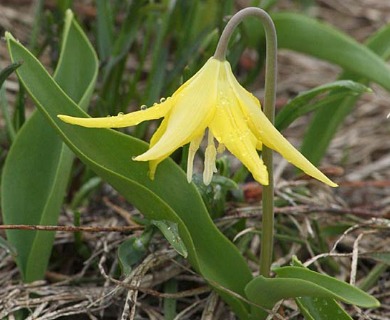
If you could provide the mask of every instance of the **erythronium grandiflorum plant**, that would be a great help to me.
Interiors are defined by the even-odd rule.
[[[234,15],[225,28],[215,53],[198,73],[181,86],[172,96],[150,107],[125,115],[93,119],[59,115],[63,121],[87,127],[114,128],[136,125],[143,121],[163,118],[162,123],[152,138],[147,152],[143,143],[124,135],[108,130],[87,130],[67,125],[57,119],[56,115],[62,113],[83,115],[77,106],[50,76],[36,58],[7,32],[6,38],[13,62],[18,61],[25,62],[18,72],[19,78],[45,116],[79,157],[94,170],[114,186],[150,220],[174,227],[175,232],[170,231],[171,244],[176,248],[227,302],[241,319],[265,319],[277,302],[283,299],[295,298],[297,305],[307,319],[318,319],[317,314],[325,315],[320,319],[350,319],[335,300],[364,307],[375,307],[379,305],[376,299],[355,287],[325,275],[307,269],[297,259],[293,259],[293,266],[273,269],[275,277],[270,277],[273,242],[273,194],[272,149],[277,151],[289,161],[313,177],[333,187],[337,186],[318,170],[289,143],[273,126],[276,76],[276,34],[273,23],[267,13],[257,8],[247,8]],[[158,164],[178,148],[189,143],[188,169],[187,178],[191,182],[194,157],[206,131],[208,143],[205,154],[204,183],[209,184],[216,169],[215,164],[217,154],[226,148],[244,163],[256,180],[264,185],[263,198],[260,268],[260,276],[253,277],[244,258],[235,247],[214,225],[195,187],[187,183],[182,173],[172,162],[168,160],[153,182],[147,178],[147,166],[134,162],[129,163],[127,153],[130,148],[135,161],[150,161],[150,174],[153,179]],[[266,80],[263,112],[258,100],[237,82],[225,57],[228,41],[235,27],[248,15],[255,15],[263,21],[267,40]],[[83,67],[83,62],[60,59],[60,64],[79,72]],[[75,36],[81,31],[76,28],[68,37]],[[112,145],[118,148],[114,155],[111,151]],[[38,249],[43,243],[34,241]],[[82,37],[78,43],[84,43],[86,38]],[[262,150],[262,159],[258,155],[258,150]],[[9,175],[9,181],[14,181],[13,176]]]

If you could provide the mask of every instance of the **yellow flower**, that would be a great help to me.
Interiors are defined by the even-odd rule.
[[[286,159],[309,175],[333,187],[337,186],[313,165],[283,137],[262,112],[259,100],[241,86],[233,75],[229,62],[210,58],[204,66],[190,79],[186,82],[169,98],[147,109],[134,112],[125,115],[97,118],[76,118],[59,114],[59,118],[66,122],[86,127],[115,128],[138,125],[142,121],[164,118],[161,124],[151,139],[149,150],[133,159],[139,161],[150,161],[150,172],[152,179],[158,163],[165,159],[175,150],[189,143],[189,148],[187,176],[189,183],[192,177],[194,156],[199,147],[206,130],[208,128],[208,143],[205,153],[203,180],[206,185],[210,183],[214,172],[216,172],[215,161],[218,152],[222,152],[225,147],[245,165],[252,174],[255,180],[264,185],[268,185],[269,179],[267,169],[256,151],[261,149],[262,144],[278,152]],[[217,149],[215,145],[215,139],[219,144]]]

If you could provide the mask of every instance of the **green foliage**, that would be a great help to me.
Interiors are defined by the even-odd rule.
[[[297,261],[294,266],[274,268],[277,278],[267,278],[260,276],[250,281],[245,289],[248,299],[264,309],[272,309],[275,304],[282,299],[295,298],[303,306],[304,314],[311,314],[322,313],[324,318],[333,315],[334,313],[342,315],[346,312],[336,306],[331,300],[338,300],[348,304],[352,304],[368,308],[379,306],[379,302],[371,296],[358,288],[329,276],[312,271],[303,267]],[[263,319],[267,316],[267,312],[263,312]],[[302,299],[302,297],[309,297],[309,299]],[[327,319],[340,319],[336,317]]]
[[[73,159],[73,155],[39,112],[35,112],[29,119],[18,133],[7,157],[2,178],[2,211],[4,223],[9,224],[56,225],[64,198]],[[73,18],[73,14],[68,11],[64,32],[61,56],[54,78],[62,89],[84,109],[88,106],[89,100],[92,93],[97,73],[97,61],[93,50],[82,31]],[[54,232],[8,230],[7,237],[17,250],[17,261],[25,281],[29,282],[43,278],[48,263],[54,238]],[[25,61],[24,57],[20,57],[14,61]],[[39,81],[38,77],[33,81]]]
[[[8,135],[12,142],[15,138],[16,132],[13,124],[11,118],[9,111],[8,104],[6,100],[5,93],[5,89],[3,85],[5,81],[11,73],[12,74],[21,64],[21,62],[15,62],[1,70],[0,75],[0,105],[3,117],[5,121]]]
[[[327,104],[336,100],[339,101],[347,96],[356,95],[366,92],[372,92],[371,89],[360,83],[348,80],[340,80],[334,82],[319,86],[313,89],[303,92],[286,104],[278,114],[275,120],[275,125],[280,131],[285,129],[295,120],[307,113],[322,107]],[[313,99],[319,95],[329,91],[333,93],[318,101],[312,102]]]
[[[140,236],[136,237],[132,237],[126,240],[121,243],[118,249],[118,255],[119,261],[122,271],[123,275],[129,276],[134,266],[135,265],[140,262],[143,257],[147,254],[147,248],[152,235],[152,230],[145,230]]]

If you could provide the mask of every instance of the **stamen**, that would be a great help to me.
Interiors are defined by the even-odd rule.
[[[196,151],[198,150],[203,137],[203,135],[200,135],[192,140],[190,143],[187,161],[187,181],[190,183],[192,181],[193,169],[193,164]]]
[[[205,185],[209,185],[211,183],[212,177],[214,172],[217,172],[216,163],[216,157],[217,151],[215,147],[214,141],[214,137],[211,131],[209,129],[208,134],[208,145],[205,152],[204,170],[203,175],[203,181]]]

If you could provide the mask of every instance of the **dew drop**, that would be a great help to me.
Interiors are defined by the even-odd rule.
[[[117,116],[121,117],[122,116],[125,114],[123,112],[119,112]]]
[[[136,156],[133,156],[132,155],[131,160],[136,161],[136,158],[135,160]]]
[[[141,240],[140,239],[136,239],[136,241],[134,243],[135,247],[140,248],[144,247],[143,246],[143,244]]]
[[[142,110],[146,110],[147,108],[147,106],[145,105],[141,105],[140,109]]]
[[[153,106],[156,106],[157,104],[158,103],[153,103]]]
[[[166,98],[162,97],[160,100],[160,103],[164,103],[162,102],[166,101]]]

